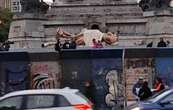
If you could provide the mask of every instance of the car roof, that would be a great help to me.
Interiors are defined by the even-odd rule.
[[[1,97],[0,100],[1,100],[5,98],[15,96],[21,95],[25,95],[40,94],[62,94],[60,95],[66,94],[70,94],[68,93],[73,94],[78,92],[80,91],[76,89],[64,88],[62,89],[39,89],[25,90],[17,91],[9,93]]]
[[[166,96],[173,93],[173,88],[167,88],[154,95],[150,98],[146,101],[149,101],[153,103],[157,102],[161,100]]]
[[[169,91],[169,93],[172,93],[173,92],[173,88],[167,88],[163,90],[165,91]]]

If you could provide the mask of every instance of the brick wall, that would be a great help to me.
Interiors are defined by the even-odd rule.
[[[152,58],[134,58],[132,59],[126,59],[125,62],[125,66],[126,80],[127,88],[126,86],[127,94],[127,99],[130,100],[134,100],[135,98],[132,92],[133,85],[137,82],[139,77],[143,77],[145,81],[148,81],[149,83],[150,88],[152,84],[152,81],[154,73],[154,69],[153,62],[154,62]]]

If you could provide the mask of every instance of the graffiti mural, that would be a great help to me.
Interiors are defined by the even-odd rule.
[[[106,110],[112,110],[113,108],[114,107],[118,107],[122,105],[120,102],[124,103],[123,102],[124,98],[122,90],[123,81],[122,78],[123,77],[122,70],[122,60],[121,58],[113,59],[115,58],[109,59],[106,58],[102,59],[67,59],[63,61],[63,84],[64,88],[66,86],[79,89],[81,92],[85,94],[86,91],[85,82],[89,81],[93,82],[91,83],[91,87],[92,91],[88,90],[93,93],[89,94],[94,96],[93,97],[92,101],[95,105],[96,109],[101,110],[101,109]],[[119,99],[119,103],[118,101],[117,99]],[[115,105],[116,105],[118,106],[114,106]]]
[[[19,62],[15,61],[13,62],[3,62],[2,65],[2,73],[6,74],[5,75],[5,91],[6,93],[19,90],[24,90],[29,88],[29,76],[28,78],[29,74],[28,76],[29,72],[28,65],[30,63],[23,61]],[[3,86],[4,86],[3,82],[2,85]]]
[[[133,94],[132,95],[132,90],[133,86],[138,80],[139,77],[143,77],[145,80],[149,82],[150,86],[152,85],[152,81],[154,76],[155,71],[154,66],[154,59],[152,58],[133,58],[129,59],[125,59],[125,70],[124,70],[126,75],[126,79],[127,89],[126,87],[127,93],[127,99],[130,100],[134,100],[135,98]]]
[[[167,86],[172,87],[173,85],[173,58],[156,58],[156,72],[158,76],[162,78],[164,82]]]
[[[92,71],[93,75],[92,73],[93,82],[95,87],[95,102],[98,109],[101,108],[99,109],[103,108],[109,110],[116,109],[120,109],[122,108],[118,108],[123,106],[124,98],[123,91],[123,80],[122,67],[122,63],[121,59],[117,59],[119,58],[115,59],[94,59],[92,62],[92,67],[93,67]]]
[[[59,64],[60,63],[54,62],[33,62],[31,66],[31,88],[36,89],[43,89],[54,88],[58,88],[60,87],[61,75],[61,68]]]
[[[119,98],[121,99],[123,95],[120,94],[120,91],[123,92],[123,86],[119,81],[118,75],[119,77],[117,70],[111,70],[107,72],[106,77],[106,82],[108,85],[108,93],[106,94],[105,101],[108,107],[116,107],[116,104],[122,100],[118,100]]]
[[[87,81],[91,79],[91,61],[88,59],[65,59],[63,62],[63,87],[69,87],[73,88],[78,89],[83,93],[85,93],[85,89],[84,84],[85,86],[85,81]]]

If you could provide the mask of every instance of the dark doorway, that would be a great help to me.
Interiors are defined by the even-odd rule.
[[[98,29],[99,30],[100,29],[99,25],[95,24],[94,23],[91,27],[91,29]]]

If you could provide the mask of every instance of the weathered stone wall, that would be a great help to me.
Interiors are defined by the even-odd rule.
[[[56,0],[52,5],[50,9],[45,16],[40,17],[39,15],[31,15],[25,14],[19,17],[20,18],[15,18],[11,25],[9,39],[16,42],[11,48],[41,48],[41,44],[48,41],[54,41],[56,34],[56,29],[59,27],[68,32],[75,34],[80,32],[84,28],[88,28],[90,29],[93,25],[97,25],[102,32],[108,31],[115,32],[119,31],[119,46],[128,47],[133,46],[146,46],[148,42],[154,41],[153,45],[155,48],[160,37],[164,37],[167,40],[173,41],[172,33],[173,27],[173,21],[172,19],[173,15],[172,11],[168,9],[166,10],[160,10],[145,12],[144,13],[137,3],[132,0]]]
[[[122,0],[56,0],[57,3],[61,2],[65,4],[108,4],[108,3],[116,3],[122,1]],[[124,1],[124,0],[123,1]]]
[[[138,7],[136,3],[130,2],[130,3],[122,1],[118,1],[110,0],[112,2],[100,2],[100,4],[92,4],[92,3],[88,1],[88,4],[81,3],[80,5],[74,3],[78,3],[77,2],[73,2],[74,4],[70,4],[66,3],[63,5],[59,4],[56,2],[53,4],[51,9],[47,14],[47,16],[49,20],[45,25],[45,30],[46,30],[45,34],[48,38],[51,37],[55,36],[55,32],[57,27],[59,27],[71,33],[78,33],[80,32],[82,28],[91,28],[93,24],[94,25],[98,25],[101,31],[105,32],[105,30],[110,30],[108,31],[115,32],[120,31],[120,41],[119,45],[122,46],[126,46],[124,42],[129,40],[130,37],[130,39],[134,38],[131,36],[135,36],[138,38],[137,39],[133,41],[130,45],[134,46],[134,43],[137,42],[141,41],[141,37],[145,36],[146,32],[146,24],[147,20],[141,16],[143,15],[142,10]]]
[[[173,18],[172,20],[173,15],[172,11],[167,9],[168,10],[152,11],[144,12],[143,16],[147,19],[146,29],[147,37],[146,36],[147,42],[149,42],[153,41],[155,43],[153,43],[154,45],[152,46],[156,47],[158,42],[159,42],[160,37],[163,37],[165,41],[169,40],[171,42],[173,41],[173,31],[172,33],[173,27]],[[170,43],[169,47],[170,46],[172,46],[172,43]]]
[[[92,16],[97,15],[102,15],[105,19],[105,17],[114,16],[114,19],[117,19],[121,17],[125,18],[126,17],[137,17],[142,16],[142,11],[139,9],[141,8],[136,5],[138,4],[117,4],[99,5],[90,5],[86,4],[78,5],[63,5],[53,4],[52,8],[51,9],[48,13],[48,16],[54,15],[56,15],[51,18],[56,19],[60,19],[65,16],[79,16],[79,18],[82,18],[82,16],[88,16],[88,15]],[[73,18],[68,18],[71,19]]]
[[[44,17],[37,14],[30,14],[24,13],[26,14],[21,14],[17,16],[14,16],[13,19],[14,20],[11,24],[9,35],[9,40],[16,42],[10,47],[13,48],[41,48],[41,45],[44,40],[45,35],[44,34],[44,29],[43,25],[46,19]]]

